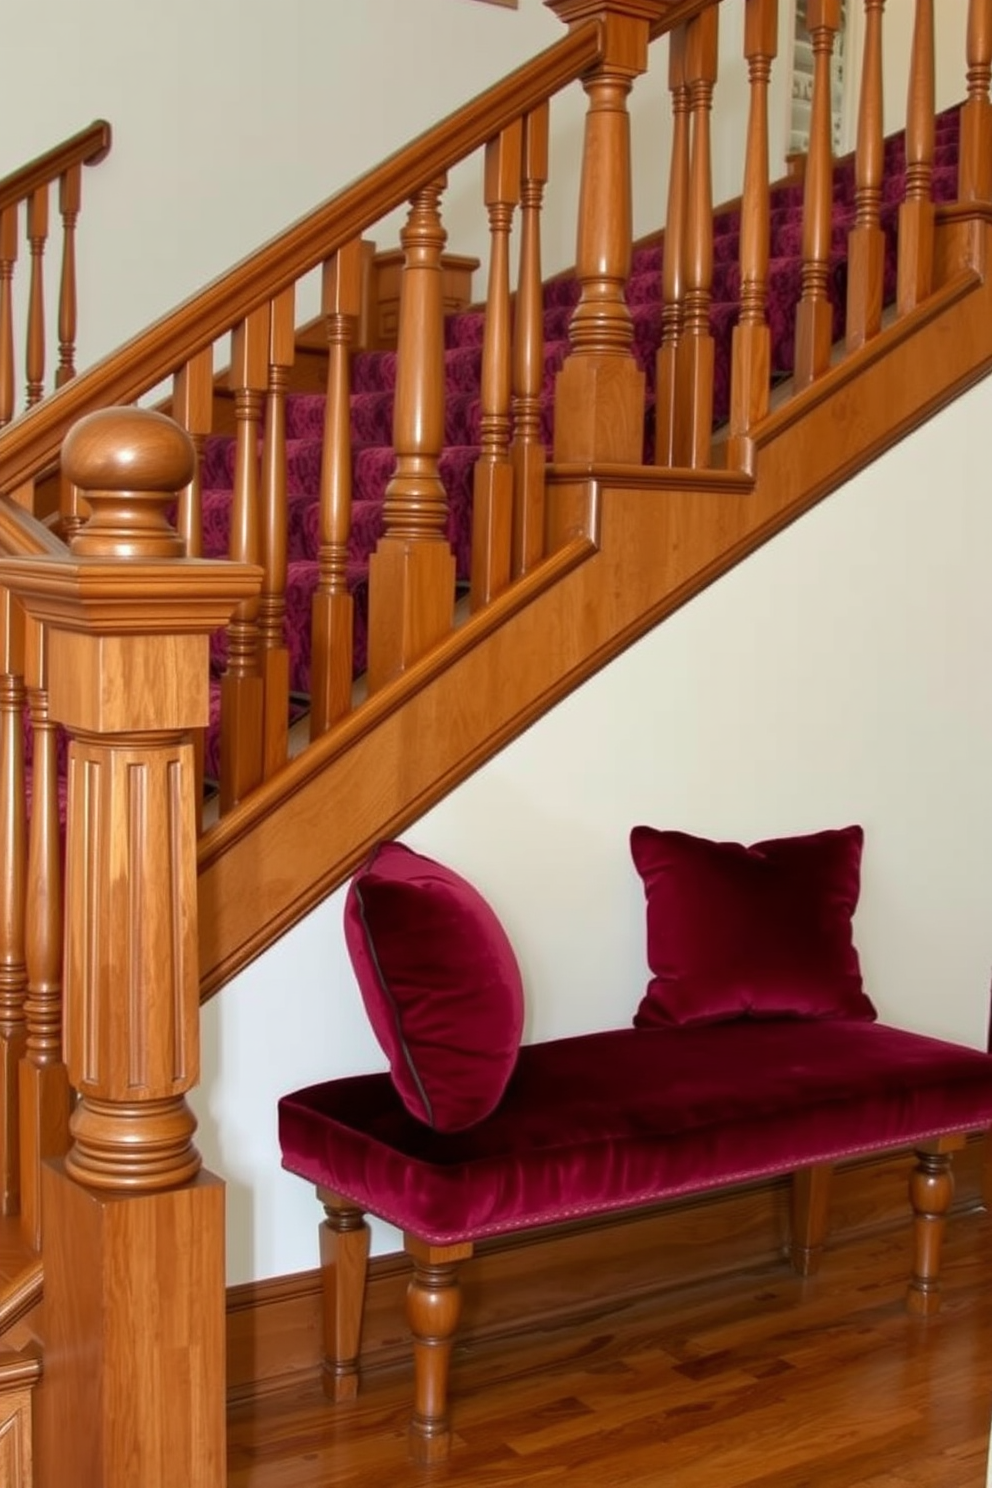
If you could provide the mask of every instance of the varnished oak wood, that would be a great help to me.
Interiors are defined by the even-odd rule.
[[[944,1304],[939,1320],[924,1323],[904,1311],[907,1234],[891,1232],[829,1246],[818,1277],[803,1280],[779,1262],[656,1297],[609,1304],[574,1325],[534,1329],[513,1338],[455,1348],[451,1384],[456,1413],[451,1457],[443,1476],[450,1488],[486,1483],[514,1488],[531,1484],[622,1483],[628,1488],[717,1488],[869,1488],[984,1488],[992,1392],[992,1299],[986,1281],[992,1249],[992,1220],[977,1212],[953,1223],[946,1248]],[[329,1408],[316,1383],[229,1413],[229,1488],[338,1488],[383,1481],[400,1488],[424,1484],[424,1471],[407,1461],[404,1422],[410,1387],[409,1365],[370,1376],[356,1404]]]
[[[519,272],[513,331],[513,437],[511,448],[514,490],[512,544],[512,574],[515,579],[530,571],[544,554],[544,530],[546,450],[541,434],[540,392],[543,380],[543,290],[541,270],[541,207],[549,170],[548,160],[550,108],[546,103],[522,119]]]
[[[881,325],[885,242],[880,223],[884,152],[883,109],[882,25],[885,0],[864,0],[865,26],[856,159],[856,221],[848,237],[849,266],[846,317],[846,343],[849,350],[858,347],[877,333]]]
[[[351,872],[377,839],[402,828],[559,698],[717,576],[992,366],[992,290],[970,269],[757,426],[748,460],[754,479],[717,472],[656,471],[617,467],[590,478],[585,470],[559,470],[549,487],[553,557],[453,633],[382,698],[365,703],[335,732],[219,824],[200,850],[201,968],[205,993]],[[984,222],[971,229],[981,253],[990,229]],[[306,830],[317,815],[333,825],[323,834]],[[265,904],[266,924],[257,919],[258,904]]]

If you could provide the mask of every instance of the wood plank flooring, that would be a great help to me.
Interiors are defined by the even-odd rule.
[[[405,1434],[412,1390],[408,1368],[365,1378],[357,1404],[335,1407],[324,1400],[318,1385],[236,1408],[229,1417],[229,1488],[330,1488],[334,1485],[411,1488],[442,1483],[448,1488],[520,1488],[568,1483],[575,1488],[876,1488],[984,1488],[992,1397],[992,1216],[957,1215],[948,1228],[942,1312],[925,1323],[908,1317],[902,1305],[909,1259],[906,1227],[864,1240],[846,1240],[827,1252],[819,1276],[804,1283],[783,1265],[666,1294],[567,1327],[523,1333],[516,1341],[457,1348],[452,1371],[453,1448],[448,1465],[419,1471],[407,1461]]]

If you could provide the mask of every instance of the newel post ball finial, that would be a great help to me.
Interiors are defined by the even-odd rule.
[[[62,445],[62,468],[69,480],[81,491],[92,512],[89,521],[69,542],[74,556],[154,561],[184,556],[184,541],[171,525],[167,515],[178,494],[192,479],[196,460],[195,448],[187,433],[165,415],[137,408],[122,407],[100,410],[81,419],[69,432]]]

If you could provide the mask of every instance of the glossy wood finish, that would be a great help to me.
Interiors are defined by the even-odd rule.
[[[470,602],[474,610],[491,601],[510,582],[514,502],[514,472],[510,456],[512,358],[510,292],[510,234],[514,210],[520,197],[522,129],[519,121],[486,146],[484,192],[490,231],[489,277],[483,346],[480,397],[480,453],[474,471]]]
[[[832,311],[827,295],[831,233],[832,169],[831,85],[830,70],[834,43],[840,20],[840,0],[807,0],[807,24],[813,49],[814,69],[809,148],[805,176],[803,239],[802,298],[797,310],[794,384],[797,390],[805,388],[826,370],[830,362]]]
[[[511,447],[514,489],[511,575],[516,579],[529,572],[543,556],[546,454],[540,426],[540,396],[543,379],[543,290],[541,266],[541,208],[549,171],[549,107],[547,102],[522,119],[520,206],[519,270],[513,330],[513,437]]]
[[[770,331],[767,322],[767,283],[770,242],[769,217],[770,199],[768,95],[772,63],[777,52],[778,0],[747,0],[745,15],[745,54],[748,64],[750,98],[740,236],[741,294],[740,318],[733,331],[729,431],[727,459],[731,468],[740,468],[747,446],[741,440],[769,408],[771,362]]]
[[[443,1481],[452,1488],[612,1482],[643,1488],[670,1482],[681,1488],[763,1488],[868,1488],[984,1488],[992,1392],[992,1301],[987,1284],[992,1219],[975,1211],[956,1218],[947,1235],[944,1305],[938,1321],[928,1325],[906,1314],[903,1299],[908,1256],[905,1227],[830,1244],[817,1277],[802,1279],[776,1258],[691,1287],[670,1285],[662,1295],[632,1294],[569,1320],[541,1323],[455,1351],[451,1383],[455,1431]],[[229,1488],[349,1488],[371,1483],[420,1488],[425,1472],[409,1462],[402,1427],[411,1387],[409,1362],[368,1375],[355,1404],[330,1409],[316,1381],[232,1410],[229,1417]],[[599,1290],[599,1260],[593,1256],[581,1272],[589,1291]]]
[[[656,358],[656,413],[655,462],[663,467],[676,464],[677,395],[678,381],[677,371],[684,316],[686,233],[689,187],[689,90],[686,75],[686,30],[683,26],[672,32],[669,41],[668,86],[671,100],[672,134],[666,225],[663,247],[661,340]]]
[[[969,0],[967,39],[967,98],[962,108],[959,177],[959,195],[962,202],[987,202],[992,199],[992,104],[988,95],[992,78],[992,0]]]
[[[357,239],[328,260],[323,272],[323,309],[328,357],[321,471],[319,577],[313,601],[312,628],[310,738],[314,741],[350,711],[352,694],[353,602],[347,586],[348,538],[351,524],[352,460],[350,417],[350,350],[361,307],[363,254],[361,242]]]
[[[430,1244],[407,1234],[404,1245],[414,1264],[407,1292],[407,1316],[413,1344],[414,1370],[414,1407],[409,1429],[410,1452],[414,1463],[426,1466],[446,1460],[450,1449],[450,1426],[448,1418],[448,1383],[451,1355],[461,1311],[461,1293],[458,1274],[459,1264],[472,1256],[473,1246],[469,1242],[444,1246]]]
[[[287,560],[287,460],[285,398],[294,359],[295,293],[290,288],[271,303],[269,320],[268,383],[265,407],[260,496],[261,505],[259,557],[264,573],[258,614],[260,661],[263,689],[262,754],[262,778],[269,778],[285,763],[288,750],[289,654],[286,643],[285,627]]]
[[[441,222],[439,201],[446,182],[440,177],[415,195],[401,239],[407,259],[401,304],[393,431],[396,466],[387,486],[383,516],[385,529],[369,564],[368,686],[371,693],[401,674],[444,637],[452,623],[456,564],[446,535],[447,499],[438,469],[444,434],[444,354],[440,259],[446,235]]]
[[[916,0],[911,63],[907,103],[906,148],[906,196],[899,209],[897,301],[898,313],[904,314],[924,301],[933,288],[935,212],[932,196],[932,178],[935,142],[934,116],[935,102],[934,0]]]
[[[318,1196],[325,1205],[326,1218],[320,1229],[320,1247],[323,1302],[323,1382],[325,1393],[335,1402],[353,1400],[358,1392],[359,1357],[370,1238],[370,1230],[361,1211],[348,1201],[328,1191],[318,1190]]]
[[[582,289],[570,326],[571,353],[556,380],[554,452],[555,461],[640,461],[643,448],[644,377],[632,358],[633,327],[623,290],[630,268],[632,229],[630,129],[627,101],[634,79],[646,69],[649,24],[667,9],[660,0],[544,0],[561,19],[574,27],[595,16],[601,23],[604,53],[596,68],[582,79],[589,103],[586,115],[577,235],[576,274]]]
[[[18,1068],[26,1048],[27,1026],[25,1006],[27,975],[25,948],[26,858],[23,719],[24,701],[24,614],[8,592],[0,590],[0,807],[0,841],[5,872],[0,877],[0,1087],[0,1215],[17,1214],[20,1205],[20,1160]]]
[[[882,27],[885,0],[865,0],[864,44],[855,169],[856,189],[856,220],[848,238],[849,261],[846,318],[846,345],[850,352],[875,336],[881,327],[885,241],[880,222],[884,161]]]
[[[32,1466],[32,1391],[41,1373],[41,1360],[34,1354],[20,1354],[0,1348],[0,1481],[8,1488],[35,1488]]]
[[[676,365],[676,416],[675,445],[676,463],[696,470],[710,465],[713,400],[714,344],[710,324],[713,266],[713,213],[710,115],[717,77],[719,8],[713,6],[699,14],[687,27],[685,62],[691,136],[685,258],[685,301],[683,325]]]

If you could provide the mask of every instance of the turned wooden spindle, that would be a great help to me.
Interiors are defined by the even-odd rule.
[[[442,252],[446,239],[438,204],[446,182],[438,178],[415,195],[401,238],[404,259],[399,328],[393,437],[397,463],[386,489],[383,517],[385,529],[369,564],[368,686],[372,692],[404,671],[447,634],[452,625],[456,562],[446,535],[447,499],[438,469],[444,434],[444,374]]]
[[[513,470],[513,520],[511,572],[517,578],[529,572],[544,554],[544,528],[546,449],[541,429],[541,393],[544,375],[543,303],[541,237],[541,209],[548,173],[549,104],[544,103],[525,117],[522,124],[520,202],[520,229],[518,283],[513,329],[513,438],[510,451]]]
[[[55,387],[61,387],[75,375],[75,346],[77,327],[77,289],[75,237],[81,202],[81,165],[77,163],[69,168],[59,180],[59,207],[63,230],[63,240],[58,319],[59,339],[59,362],[55,376]]]
[[[449,1454],[450,1428],[448,1418],[448,1382],[451,1353],[461,1310],[461,1294],[458,1275],[459,1263],[473,1255],[471,1242],[444,1246],[432,1245],[408,1234],[404,1238],[405,1249],[413,1261],[413,1275],[407,1289],[407,1316],[413,1338],[415,1383],[413,1416],[410,1424],[409,1445],[413,1461],[423,1466],[442,1461]]]
[[[48,637],[44,626],[29,617],[26,624],[25,680],[33,735],[31,808],[28,847],[25,928],[27,987],[25,1006],[27,1033],[25,1057],[20,1070],[20,1124],[22,1148],[21,1197],[21,1231],[34,1249],[42,1249],[41,1185],[43,1160],[65,1156],[69,1146],[70,1085],[62,1053],[63,1009],[63,907],[57,764],[56,725],[51,715],[48,687]]]
[[[263,775],[263,732],[264,700],[259,651],[259,599],[254,597],[240,604],[227,629],[228,657],[221,685],[221,760],[220,809],[224,813],[262,782]],[[268,376],[269,307],[263,306],[239,325],[232,336],[232,359],[229,381],[233,391],[236,428],[235,474],[232,501],[229,555],[234,562],[257,563],[259,556],[259,479],[258,434]]]
[[[315,740],[351,710],[353,671],[353,601],[347,585],[348,541],[351,524],[352,490],[352,454],[350,416],[350,353],[362,308],[367,259],[365,245],[356,238],[325,263],[323,270],[322,305],[328,351],[327,378],[320,486],[318,580],[312,603],[311,694],[310,737]]]
[[[16,398],[16,382],[12,290],[13,277],[18,253],[18,219],[16,205],[0,211],[0,426],[6,425],[13,418]]]
[[[264,575],[259,604],[259,634],[260,662],[263,685],[263,778],[267,779],[286,763],[288,747],[289,653],[285,637],[288,507],[285,397],[295,356],[295,290],[292,285],[270,305],[268,379],[262,459],[260,557]]]
[[[797,309],[794,384],[797,391],[809,385],[829,367],[832,341],[833,312],[827,290],[830,262],[832,203],[832,139],[831,62],[835,38],[840,22],[840,0],[807,0],[807,27],[811,39],[814,63],[809,146],[805,177],[803,232],[802,297]]]
[[[26,878],[25,784],[23,718],[25,697],[24,674],[24,615],[8,591],[0,589],[0,851],[5,870],[0,880],[0,1078],[3,1097],[0,1101],[0,1215],[17,1214],[20,1200],[20,1154],[18,1100],[18,1067],[26,1046],[27,1028],[25,1008],[27,981],[24,935]]]
[[[664,15],[668,0],[544,0],[561,19],[573,27],[597,18],[602,23],[603,59],[582,81],[587,97],[575,272],[582,288],[570,328],[571,354],[557,377],[555,397],[554,459],[561,462],[616,461],[639,463],[643,459],[644,378],[632,355],[633,326],[624,291],[630,270],[632,243],[630,128],[627,100],[635,78],[646,70],[650,22]]]
[[[41,400],[44,390],[45,354],[44,264],[44,256],[48,233],[49,213],[49,191],[46,185],[33,192],[28,203],[27,228],[31,260],[27,336],[26,375],[27,381],[27,403],[29,407]]]
[[[906,144],[906,193],[899,209],[897,293],[897,313],[904,315],[927,298],[933,287],[935,209],[932,197],[932,185],[935,144],[935,49],[933,0],[916,0],[907,109]]]
[[[199,1077],[199,996],[196,807],[191,733],[209,718],[209,637],[260,584],[259,569],[184,558],[184,542],[167,517],[192,475],[195,454],[187,434],[163,415],[128,408],[103,410],[77,423],[63,442],[62,461],[68,482],[79,489],[90,515],[64,552],[45,547],[33,557],[0,559],[0,580],[47,634],[50,712],[70,734],[65,861],[64,1049],[69,1079],[78,1092],[65,1159],[42,1163],[42,1209],[45,1233],[46,1357],[59,1363],[46,1373],[46,1399],[38,1402],[37,1435],[45,1480],[108,1488],[169,1481],[193,1488],[222,1488],[225,1472],[223,1185],[201,1169],[187,1094]],[[65,1421],[76,1413],[88,1422],[85,1434],[65,1431]],[[183,1367],[162,1368],[163,1349]]]
[[[770,332],[767,321],[767,284],[770,243],[769,217],[770,205],[768,95],[772,64],[777,52],[778,0],[746,0],[744,52],[748,63],[750,99],[740,233],[741,313],[732,338],[730,418],[728,464],[731,468],[750,469],[753,457],[748,437],[751,427],[768,412],[771,369]]]
[[[992,79],[992,0],[969,0],[967,39],[967,98],[961,110],[959,159],[959,197],[962,202],[987,202],[992,199],[992,105],[989,98],[990,83]]]
[[[486,146],[484,189],[490,232],[490,259],[482,357],[480,397],[480,453],[474,472],[470,600],[472,609],[482,608],[506,588],[510,580],[514,498],[513,473],[509,451],[510,429],[511,358],[509,240],[514,209],[519,198],[521,165],[521,123],[517,120]]]
[[[930,1316],[938,1311],[940,1304],[939,1275],[946,1217],[954,1197],[954,1178],[952,1168],[952,1153],[965,1145],[964,1136],[954,1135],[935,1139],[916,1149],[916,1163],[910,1174],[910,1197],[914,1213],[914,1254],[912,1274],[906,1298],[907,1310],[919,1316]]]
[[[324,1205],[326,1217],[319,1231],[323,1306],[324,1350],[322,1381],[325,1396],[337,1402],[356,1399],[359,1382],[359,1352],[370,1237],[370,1231],[362,1211],[349,1201],[329,1191],[318,1188],[318,1197]]]
[[[663,241],[661,339],[656,359],[656,411],[655,464],[671,467],[676,461],[678,354],[684,319],[686,228],[689,182],[689,91],[685,72],[686,30],[684,24],[670,33],[668,85],[671,99],[672,125],[672,144],[665,232]]]
[[[194,449],[195,458],[192,477],[180,493],[177,505],[176,527],[183,538],[187,557],[199,557],[202,553],[202,495],[201,462],[206,441],[212,429],[213,413],[213,348],[209,346],[183,365],[175,375],[173,387],[172,415],[188,434]]]
[[[846,317],[846,346],[849,351],[855,350],[877,335],[881,327],[885,242],[880,223],[884,160],[882,25],[885,0],[864,0],[865,21],[862,71],[855,166],[856,196],[856,219],[848,239],[848,275]]]
[[[710,327],[713,267],[713,216],[710,118],[717,72],[719,7],[713,6],[694,17],[686,31],[686,78],[688,87],[691,142],[685,243],[685,293],[683,327],[677,355],[676,422],[675,463],[697,469],[709,466],[713,412],[714,343]]]

